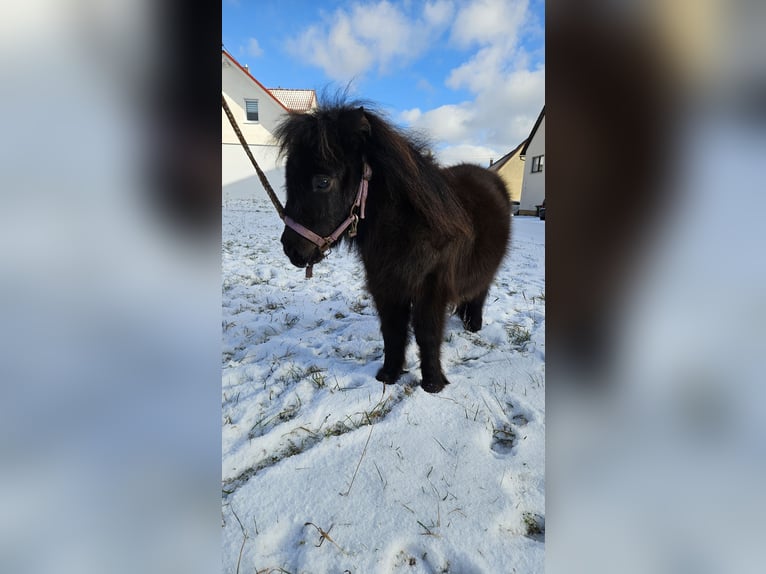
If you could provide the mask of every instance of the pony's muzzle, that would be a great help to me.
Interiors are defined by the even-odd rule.
[[[317,263],[323,259],[324,255],[316,245],[304,238],[289,227],[285,227],[281,237],[281,242],[283,246],[283,251],[293,265],[300,268],[304,268],[308,266]]]

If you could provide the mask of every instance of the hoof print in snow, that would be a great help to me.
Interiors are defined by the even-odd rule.
[[[527,425],[533,417],[529,413],[521,410],[509,402],[505,414],[511,420],[506,419],[493,428],[491,448],[494,452],[501,455],[508,455],[518,442],[518,429]]]
[[[524,426],[528,424],[529,420],[525,414],[521,413],[514,415],[511,420],[514,425],[519,426]]]
[[[399,569],[396,571],[402,570],[406,571],[404,567],[415,567],[418,563],[418,559],[405,550],[401,550],[394,558],[390,566],[391,569]]]
[[[491,449],[498,454],[505,455],[509,454],[517,442],[517,434],[511,426],[506,424],[494,429],[492,433],[492,438]]]
[[[541,542],[545,542],[545,517],[539,514],[528,512],[523,512],[524,531],[524,535],[529,538]]]
[[[517,427],[522,427],[527,425],[534,417],[530,412],[523,408],[518,406],[518,404],[514,404],[510,402],[507,402],[504,412],[509,419],[511,424]]]
[[[399,551],[389,559],[387,568],[383,571],[392,573],[433,574],[450,574],[458,572],[466,574],[475,574],[480,571],[468,564],[458,567],[450,562],[450,560],[431,549],[426,550],[418,544],[410,545],[405,549]]]

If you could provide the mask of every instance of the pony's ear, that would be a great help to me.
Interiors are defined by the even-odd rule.
[[[343,109],[338,119],[341,132],[349,141],[359,145],[364,145],[371,134],[371,123],[363,107],[351,108]]]
[[[358,130],[362,135],[365,138],[369,137],[371,133],[371,125],[365,113],[363,106],[361,106],[357,109],[358,117]]]

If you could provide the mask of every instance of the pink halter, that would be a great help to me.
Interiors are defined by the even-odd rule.
[[[337,241],[350,225],[349,237],[354,237],[357,233],[357,227],[359,219],[365,219],[365,208],[369,181],[372,175],[372,170],[365,160],[363,167],[363,175],[359,185],[358,192],[355,200],[351,207],[350,214],[339,226],[333,233],[326,237],[322,237],[293,220],[288,216],[284,216],[284,224],[289,227],[302,236],[317,245],[323,254],[331,245]],[[356,213],[358,207],[360,211],[358,216]]]

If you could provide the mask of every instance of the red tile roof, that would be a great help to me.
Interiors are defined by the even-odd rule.
[[[314,90],[306,89],[269,88],[268,91],[287,108],[292,111],[303,112],[310,110],[316,103],[316,95]]]

